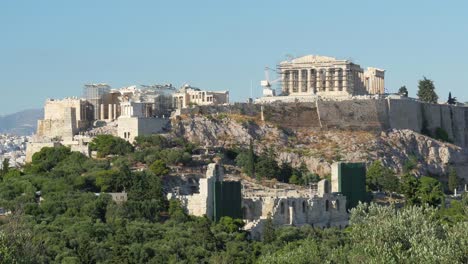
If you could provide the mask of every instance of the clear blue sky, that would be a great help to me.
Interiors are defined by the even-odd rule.
[[[372,66],[386,69],[386,89],[394,92],[402,85],[406,85],[414,97],[417,87],[417,81],[424,76],[434,80],[439,97],[445,99],[450,91],[462,101],[468,101],[468,1],[288,1],[125,1],[113,0],[47,1],[0,0],[0,115],[24,109],[41,107],[45,99],[80,95],[83,84],[93,82],[106,82],[115,87],[134,84],[171,83],[178,85],[188,82],[195,86],[215,90],[230,90],[232,100],[244,100],[250,96],[250,82],[254,84],[254,96],[260,95],[259,81],[263,79],[265,66],[273,67],[289,54],[294,56],[317,54],[346,59],[351,58],[363,67]]]

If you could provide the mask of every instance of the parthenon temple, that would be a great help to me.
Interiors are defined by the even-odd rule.
[[[369,67],[364,71],[359,65],[347,60],[337,60],[336,58],[323,56],[308,55],[298,58],[281,62],[278,67],[282,80],[282,91],[283,95],[314,95],[327,96],[381,94],[385,93],[384,78],[385,70]]]

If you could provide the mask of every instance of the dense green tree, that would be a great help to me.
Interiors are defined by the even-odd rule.
[[[442,189],[441,183],[436,179],[430,177],[424,176],[420,178],[420,184],[417,193],[418,197],[419,197],[422,204],[427,204],[431,206],[437,206],[441,204],[444,198],[444,195]]]
[[[418,165],[418,161],[417,157],[413,155],[409,155],[408,158],[403,165],[403,173],[409,173],[414,170],[417,166]]]
[[[267,218],[264,224],[262,234],[262,239],[264,243],[270,243],[274,242],[276,238],[275,229],[272,218],[271,213],[268,213]]]
[[[447,104],[454,105],[456,105],[458,103],[456,97],[452,97],[451,92],[449,92],[448,101],[447,99]]]
[[[408,97],[408,91],[406,87],[407,86],[401,86],[398,91],[398,94],[404,97]]]
[[[290,182],[290,177],[291,177],[293,173],[293,169],[290,163],[288,162],[282,162],[280,166],[279,176],[278,180],[282,182]]]
[[[408,205],[417,205],[421,203],[421,201],[419,197],[418,196],[418,191],[420,187],[420,183],[418,179],[413,175],[409,174],[406,174],[402,176],[402,178],[401,191],[405,197],[406,203]]]
[[[256,162],[256,156],[254,150],[253,140],[251,139],[249,143],[249,149],[247,154],[247,158],[245,166],[246,166],[246,170],[249,176],[254,177],[256,172],[255,164]]]
[[[167,166],[165,162],[161,160],[156,160],[150,165],[149,169],[157,176],[161,176],[166,175],[168,174],[170,170]]]
[[[22,175],[21,171],[18,169],[9,169],[9,170],[3,177],[3,179],[16,178]]]
[[[235,160],[238,167],[239,166],[242,170],[242,172],[246,174],[251,177],[254,177],[256,168],[255,169],[255,164],[258,159],[254,151],[253,142],[254,141],[250,141],[249,148],[248,150],[244,149],[240,151]]]
[[[366,178],[366,185],[369,190],[377,191],[375,190],[390,192],[398,192],[400,188],[400,183],[398,178],[393,171],[388,168],[384,167],[380,161],[376,160],[369,167],[367,171]]]
[[[43,147],[40,151],[33,154],[32,158],[32,162],[25,167],[25,173],[35,173],[48,172],[52,170],[57,164],[68,157],[71,153],[69,148],[62,146],[57,147]]]
[[[130,143],[125,140],[121,138],[110,135],[97,135],[89,145],[90,150],[97,151],[98,157],[105,157],[109,155],[124,155],[133,152],[133,147]]]
[[[189,219],[179,200],[175,199],[171,199],[169,202],[169,207],[168,212],[171,219],[172,220],[178,223],[181,223],[186,221]]]
[[[161,135],[143,135],[141,136],[137,136],[135,139],[135,146],[140,149],[143,149],[153,147],[157,147],[161,148],[161,149],[170,147],[171,145],[170,141],[165,137]]]
[[[160,158],[167,164],[173,165],[188,164],[192,161],[192,157],[190,153],[187,152],[182,149],[163,149],[160,154]]]
[[[417,95],[420,100],[424,102],[433,103],[437,103],[438,97],[435,91],[435,87],[433,81],[424,77],[423,76],[423,80],[419,80],[418,88],[418,92]]]
[[[449,171],[448,180],[448,188],[450,193],[453,193],[456,188],[458,188],[459,182],[458,176],[456,171],[455,168],[451,167],[450,167]]]
[[[0,179],[4,179],[3,178],[9,171],[10,167],[9,162],[9,158],[4,158],[1,165],[0,174]]]
[[[110,169],[112,170],[104,170],[93,173],[94,179],[95,177],[95,185],[100,188],[101,193],[102,192],[118,192],[122,191],[125,187],[119,180],[120,172],[114,169]]]
[[[450,205],[447,207],[441,207],[439,211],[438,212],[439,218],[440,216],[441,221],[447,224],[452,225],[462,222],[468,222],[468,193],[463,193],[462,196],[461,200],[451,200]]]
[[[290,178],[289,179],[289,183],[291,184],[300,185],[302,184],[302,180],[301,180],[300,176],[299,176],[296,174],[292,174]]]
[[[280,178],[280,169],[277,162],[276,161],[275,154],[274,150],[270,149],[269,149],[265,151],[258,157],[258,160],[255,165],[255,171],[257,179],[268,178],[266,179]]]
[[[411,206],[400,210],[390,206],[385,206],[360,204],[351,211],[350,223],[352,227],[349,231],[349,239],[350,251],[347,258],[350,263],[464,263],[468,258],[466,246],[468,242],[466,235],[468,231],[462,229],[468,227],[466,222],[461,222],[456,226],[448,228],[436,219],[437,209]]]

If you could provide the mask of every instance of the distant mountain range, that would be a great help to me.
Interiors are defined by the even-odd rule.
[[[35,133],[37,125],[37,120],[43,118],[44,114],[43,109],[30,109],[7,115],[0,116],[0,134],[6,133],[10,134],[23,136],[24,135],[30,135]]]

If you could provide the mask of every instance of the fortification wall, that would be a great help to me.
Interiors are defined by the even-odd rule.
[[[190,108],[186,108],[180,109],[180,114],[184,115],[197,114],[201,114],[205,115],[212,114],[223,113],[238,114],[252,116],[260,115],[261,110],[261,106],[257,104],[247,103],[233,103],[235,104],[224,105],[220,105],[198,106],[194,106]]]
[[[465,146],[467,143],[465,136],[466,137],[468,133],[468,129],[467,124],[465,119],[466,117],[466,109],[463,107],[452,107],[452,126],[453,136],[454,142],[458,142],[461,146]]]
[[[318,100],[316,103],[319,117],[322,128],[328,129],[333,128],[347,129],[384,130],[390,128],[388,113],[387,101],[383,99],[379,99],[375,100],[371,99],[364,100],[359,100],[327,101]]]
[[[420,132],[422,125],[422,120],[420,104],[412,100],[398,99],[388,99],[387,104],[388,104],[389,124],[390,128],[403,129],[410,129],[414,131]]]
[[[61,119],[50,119],[38,120],[37,133],[38,136],[50,138],[59,137],[66,139],[72,138],[78,131],[76,116],[75,117],[76,112],[75,108],[67,108],[63,109],[63,114]],[[86,121],[80,121],[78,124],[80,126],[85,126]]]
[[[347,129],[381,131],[392,128],[401,129],[410,129],[419,133],[425,130],[434,135],[437,128],[441,128],[446,131],[450,139],[459,146],[465,146],[468,142],[468,108],[466,107],[423,103],[410,98],[397,99],[385,98],[387,99],[372,98],[368,99],[326,100],[318,100],[314,102],[275,102],[268,104],[263,104],[263,116],[265,121],[274,123],[283,127],[295,128],[302,127],[322,129]],[[200,106],[188,109],[182,109],[182,114],[211,114],[222,113],[241,114],[251,116],[260,116],[262,111],[262,105],[258,104],[238,103],[233,105],[213,106]]]
[[[315,104],[309,103],[292,103],[286,104],[278,104],[264,105],[263,110],[263,114],[265,121],[276,123],[286,127],[304,127],[319,128],[321,127],[319,118],[317,108]]]

